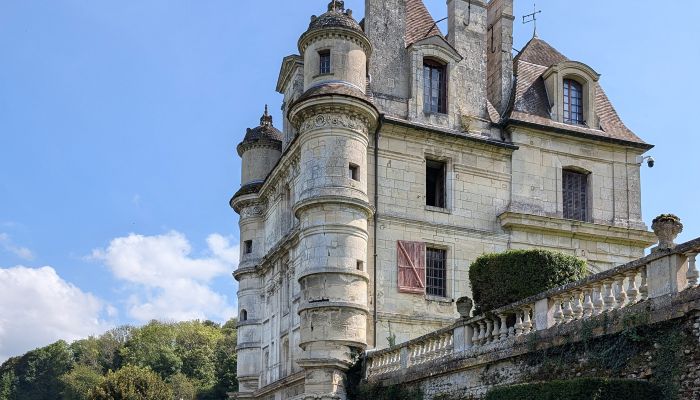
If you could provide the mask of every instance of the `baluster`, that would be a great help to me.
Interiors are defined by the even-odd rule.
[[[628,298],[629,304],[633,304],[638,301],[639,293],[636,282],[637,271],[630,271],[625,274],[628,280],[628,286],[626,294]]]
[[[581,296],[582,292],[577,290],[573,292],[573,308],[572,306],[573,318],[574,320],[580,319],[583,314],[583,306],[581,302]]]
[[[517,337],[523,334],[523,326],[521,313],[520,311],[516,311],[516,315],[515,332],[515,336]]]
[[[486,322],[486,330],[485,339],[485,343],[490,343],[491,341],[493,327],[493,323],[490,319],[486,319],[485,324]]]
[[[479,341],[480,345],[484,345],[486,344],[485,340],[486,336],[486,328],[483,320],[482,320],[478,322],[479,326]]]
[[[603,284],[599,284],[594,287],[593,292],[593,299],[594,311],[593,315],[600,315],[604,310],[603,289],[604,291],[605,285]]]
[[[523,327],[523,334],[527,334],[531,332],[532,330],[532,324],[530,316],[530,311],[531,311],[529,307],[526,307],[522,309],[523,315],[524,316],[522,325]]]
[[[614,282],[612,279],[608,279],[603,282],[606,293],[604,300],[604,311],[609,311],[614,310],[616,301],[613,291],[614,291]]]
[[[648,267],[644,266],[641,271],[641,282],[639,290],[640,291],[641,301],[644,301],[648,299],[648,295],[647,274],[647,268]]]
[[[626,305],[627,295],[624,288],[624,283],[625,275],[620,275],[616,277],[617,296],[616,298],[617,304],[617,308],[621,309]]]
[[[696,261],[697,253],[689,253],[688,256],[688,269],[686,277],[687,277],[687,288],[691,288],[697,286],[699,274],[696,265]]]
[[[500,340],[506,340],[508,336],[507,317],[504,313],[499,315],[501,321],[500,332]]]
[[[570,295],[566,295],[564,299],[563,314],[563,323],[567,323],[573,320],[573,311],[571,305],[571,297]]]
[[[555,325],[559,325],[563,322],[563,318],[562,301],[562,297],[559,297],[559,296],[554,298],[555,306],[555,310],[553,316],[555,323]]]
[[[594,309],[593,301],[592,300],[593,288],[585,288],[584,291],[584,301],[582,306],[583,316],[585,318],[591,317],[593,315]]]
[[[491,336],[492,338],[492,342],[496,342],[499,340],[500,328],[499,324],[499,320],[498,318],[494,316],[492,321],[493,324],[493,328]]]
[[[473,324],[473,323],[469,326],[471,327],[473,332],[472,339],[472,346],[474,347],[479,345],[478,340],[478,332],[479,334],[478,324]]]

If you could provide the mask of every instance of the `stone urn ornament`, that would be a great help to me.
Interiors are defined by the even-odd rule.
[[[461,297],[456,301],[457,310],[461,317],[466,319],[470,317],[471,311],[473,307],[473,302],[471,298],[467,297]]]
[[[673,214],[661,214],[652,221],[652,228],[659,241],[659,245],[652,250],[655,251],[672,249],[677,245],[673,242],[683,229],[683,225],[680,220],[680,218]]]

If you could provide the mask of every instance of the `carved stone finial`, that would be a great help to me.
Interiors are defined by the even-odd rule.
[[[273,124],[272,117],[269,113],[268,110],[268,106],[266,103],[264,113],[260,120],[260,126],[266,126],[271,127]]]
[[[680,218],[672,214],[662,214],[655,218],[652,223],[652,229],[656,235],[659,241],[659,245],[652,250],[655,251],[673,249],[676,245],[674,242],[675,238],[683,231],[683,225],[680,220]]]
[[[345,9],[343,0],[333,0],[329,3],[328,7],[328,11],[331,12],[344,12]]]
[[[458,299],[456,303],[458,312],[462,318],[469,318],[473,307],[473,302],[471,298],[467,297],[462,297]]]

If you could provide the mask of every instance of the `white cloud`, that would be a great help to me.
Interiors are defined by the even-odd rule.
[[[61,279],[52,267],[32,268],[18,266],[13,268],[0,269],[0,363],[10,356],[19,355],[34,348],[46,345],[60,339],[70,341],[100,333],[112,327],[103,317],[103,313],[109,315],[110,309],[100,300],[93,295],[82,291],[75,286]]]
[[[29,261],[34,259],[34,254],[28,248],[19,246],[14,243],[9,235],[5,233],[0,233],[0,248],[24,260],[28,260]]]
[[[210,254],[200,257],[192,256],[192,248],[186,237],[181,233],[173,231],[163,235],[147,236],[133,234],[112,240],[107,248],[93,251],[92,258],[102,261],[118,279],[128,283],[125,289],[131,292],[127,304],[129,316],[140,321],[155,319],[180,320],[199,319],[211,319],[223,321],[235,315],[236,311],[229,301],[229,297],[216,292],[209,286],[215,278],[228,275],[235,269],[238,259],[238,246],[232,246],[227,238],[218,234],[212,234],[207,239]]]

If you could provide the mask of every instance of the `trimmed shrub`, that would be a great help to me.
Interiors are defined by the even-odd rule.
[[[587,267],[585,261],[572,256],[561,253],[543,250],[512,250],[497,254],[485,254],[481,256],[470,266],[469,275],[474,300],[476,304],[475,314],[492,310],[518,301],[561,285],[580,280],[588,275]]]
[[[656,386],[646,381],[614,379],[583,378],[565,381],[555,381],[544,383],[516,385],[512,386],[495,388],[488,392],[484,400],[585,400],[598,399],[603,400],[607,399],[622,400],[662,400],[663,396],[660,389]]]

